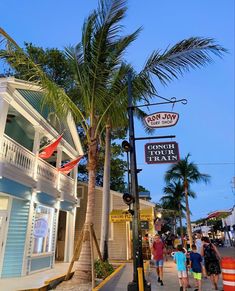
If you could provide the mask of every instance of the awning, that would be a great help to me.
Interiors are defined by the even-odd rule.
[[[217,211],[215,212],[214,212],[208,215],[206,219],[218,218],[222,218],[225,217],[230,214],[230,211]]]
[[[121,222],[132,221],[132,217],[130,213],[126,210],[119,209],[115,209],[111,211],[110,216],[110,222]],[[141,209],[140,212],[140,220],[143,221],[153,221],[154,219],[154,215],[153,208],[148,208],[146,209]]]

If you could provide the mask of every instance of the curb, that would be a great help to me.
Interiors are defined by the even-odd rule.
[[[44,280],[44,285],[43,285],[39,287],[26,289],[18,290],[19,291],[46,291],[50,290],[50,289],[55,287],[64,280],[64,279],[67,274],[66,272],[65,274],[54,277],[45,281]],[[71,272],[70,274],[70,278],[71,278],[74,272]]]
[[[107,277],[98,285],[94,288],[93,287],[92,291],[97,291],[112,279],[115,275],[121,271],[126,264],[124,263],[122,264],[111,274]]]

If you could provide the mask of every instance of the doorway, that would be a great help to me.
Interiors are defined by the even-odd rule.
[[[66,228],[66,223],[67,215],[66,211],[64,211],[60,210],[59,213],[58,227],[57,236],[56,253],[55,261],[64,261],[65,253],[65,246]]]

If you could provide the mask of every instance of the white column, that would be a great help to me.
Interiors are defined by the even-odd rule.
[[[75,229],[76,211],[76,206],[72,211],[68,212],[67,211],[66,224],[66,232],[65,243],[64,262],[70,262],[72,259],[74,251],[74,243]]]
[[[37,175],[38,159],[38,155],[40,148],[40,141],[42,133],[42,130],[40,126],[34,126],[35,133],[34,138],[33,148],[33,152],[35,155],[34,171],[34,175],[33,177],[36,181],[37,179]]]
[[[62,157],[62,148],[63,147],[59,146],[57,148],[57,155],[56,164],[56,168],[60,168],[61,167]],[[60,172],[58,172],[57,181],[57,190],[60,190]]]
[[[5,129],[7,116],[9,107],[9,103],[0,96],[0,139],[1,139],[4,133]]]
[[[34,136],[33,151],[34,154],[37,154],[40,148],[40,141],[42,134],[42,130],[40,126],[34,126],[35,134]]]
[[[31,197],[30,206],[29,212],[27,229],[26,236],[25,246],[24,253],[22,270],[22,274],[20,275],[24,276],[28,274],[29,272],[29,262],[31,258],[33,250],[32,251],[33,239],[33,226],[34,221],[35,209],[34,204],[36,199],[36,195],[37,195],[35,190],[33,190],[32,193]]]
[[[77,197],[77,178],[78,170],[78,166],[76,165],[74,169],[74,174],[73,172],[74,176],[74,196]]]

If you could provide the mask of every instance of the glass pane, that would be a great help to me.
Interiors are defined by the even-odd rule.
[[[8,197],[2,196],[0,196],[0,210],[7,210],[8,206]]]
[[[34,235],[33,249],[33,253],[39,253],[50,252],[52,249],[52,236],[53,232],[52,229],[53,225],[54,209],[40,205],[38,205],[36,209],[34,228],[33,237]]]

